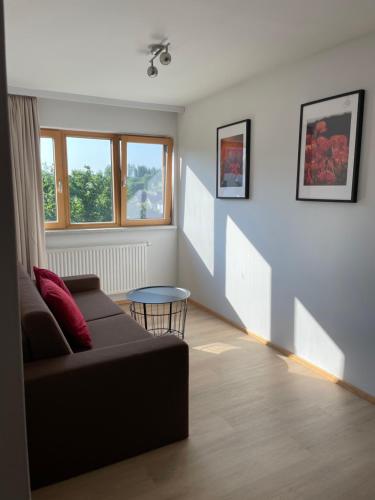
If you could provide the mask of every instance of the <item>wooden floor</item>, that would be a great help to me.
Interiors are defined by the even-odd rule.
[[[241,332],[191,305],[188,314],[186,339],[190,346],[190,439],[183,441],[34,492],[32,500],[82,500],[235,499],[342,500],[375,499],[375,407],[305,368],[285,358],[269,348],[259,344]]]

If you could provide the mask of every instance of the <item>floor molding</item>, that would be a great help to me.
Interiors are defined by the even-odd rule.
[[[375,404],[375,396],[368,393],[337,377],[290,351],[254,333],[245,327],[229,319],[197,301],[193,299],[189,298],[189,302],[199,308],[209,313],[245,333],[253,338],[258,342],[273,349],[297,363],[306,367],[322,376],[324,378],[340,386],[372,404]]]

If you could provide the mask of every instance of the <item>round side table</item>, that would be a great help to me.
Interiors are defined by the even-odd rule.
[[[159,336],[173,334],[183,339],[187,309],[187,301],[191,292],[185,289],[171,286],[151,286],[149,287],[138,288],[128,292],[127,297],[131,302],[130,307],[131,316],[148,331],[155,336]]]

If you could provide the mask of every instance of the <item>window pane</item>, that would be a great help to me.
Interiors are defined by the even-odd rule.
[[[166,160],[167,146],[160,144],[133,143],[129,142],[127,144],[127,219],[159,219],[164,217],[165,168]]]
[[[70,206],[70,217],[71,223],[89,223],[114,222],[113,180],[112,157],[112,141],[109,139],[98,139],[75,137],[67,137],[67,155],[69,184]]]
[[[57,220],[56,172],[55,171],[55,148],[54,139],[49,137],[42,137],[40,141],[41,151],[40,150],[41,157],[42,179],[43,183],[44,203],[44,216],[46,222],[56,222]]]

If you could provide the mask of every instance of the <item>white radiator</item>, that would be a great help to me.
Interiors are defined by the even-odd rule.
[[[148,250],[149,243],[141,243],[113,246],[101,246],[53,249],[47,251],[49,269],[62,276],[89,274],[95,274],[99,276],[101,281],[101,288],[108,294],[112,295],[124,293],[134,288],[145,286],[147,285],[148,268]]]

